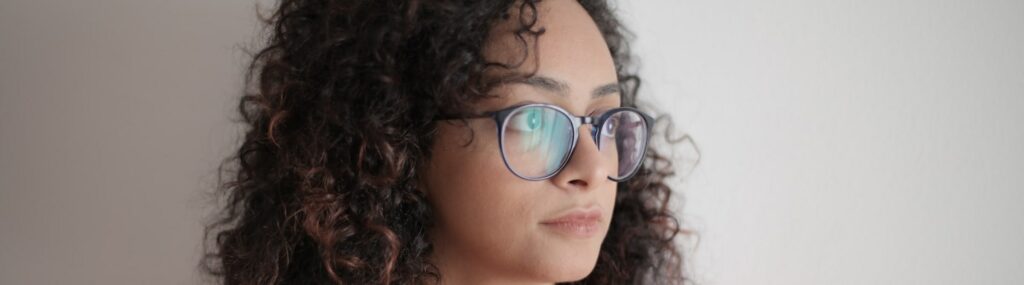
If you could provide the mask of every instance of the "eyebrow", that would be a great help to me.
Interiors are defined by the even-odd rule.
[[[557,93],[563,96],[568,96],[570,87],[564,81],[560,81],[552,78],[540,75],[535,75],[513,82],[521,83],[547,91]],[[608,83],[594,89],[591,94],[591,98],[597,98],[621,92],[619,85],[616,83]]]

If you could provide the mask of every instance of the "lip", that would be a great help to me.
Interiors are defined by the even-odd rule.
[[[588,238],[597,235],[600,231],[600,224],[602,217],[600,208],[590,207],[588,208],[574,208],[569,210],[554,218],[542,221],[540,224],[555,232],[569,237],[580,238]]]

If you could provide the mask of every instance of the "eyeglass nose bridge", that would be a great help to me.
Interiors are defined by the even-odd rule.
[[[568,114],[567,115],[571,120],[574,132],[577,135],[576,142],[574,142],[574,148],[576,143],[578,143],[578,136],[583,132],[580,132],[580,128],[584,125],[591,125],[592,127],[590,131],[590,134],[595,141],[596,144],[598,144],[598,148],[600,148],[599,142],[597,140],[597,134],[599,129],[598,122],[598,118],[590,116],[576,116]]]

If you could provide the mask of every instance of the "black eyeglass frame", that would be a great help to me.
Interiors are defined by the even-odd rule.
[[[633,112],[640,115],[645,124],[646,136],[642,146],[640,162],[626,175],[620,178],[606,177],[612,181],[623,182],[633,177],[642,166],[653,128],[654,118],[647,114],[637,109],[629,107],[619,107],[608,110],[597,116],[576,116],[556,105],[541,103],[530,103],[511,106],[503,109],[476,114],[449,116],[440,116],[439,120],[492,118],[495,122],[498,129],[499,150],[506,168],[519,178],[531,181],[539,181],[549,179],[562,171],[573,155],[580,137],[580,129],[584,123],[591,125],[591,135],[597,147],[601,149],[600,131],[611,116],[621,112]],[[520,174],[511,166],[505,152],[505,143],[504,139],[508,117],[520,110],[532,107],[540,107],[553,109],[569,119],[572,125],[572,140],[569,151],[559,164],[558,168],[550,174],[540,177],[528,177]]]

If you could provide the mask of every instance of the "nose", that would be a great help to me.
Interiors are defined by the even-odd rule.
[[[562,188],[568,190],[578,190],[585,191],[613,181],[608,178],[611,168],[610,163],[603,158],[592,136],[590,136],[590,130],[581,129],[579,139],[573,152],[569,160],[565,166],[558,174],[551,178],[553,183]],[[593,125],[584,125],[580,128],[593,128]]]

